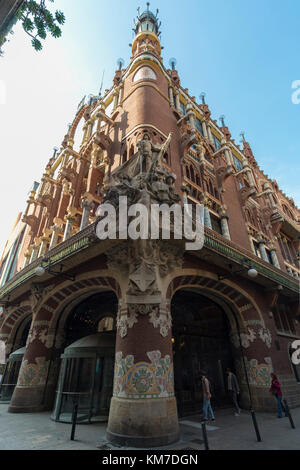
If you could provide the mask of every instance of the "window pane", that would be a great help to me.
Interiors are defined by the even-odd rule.
[[[211,135],[213,135],[213,139],[214,143],[216,149],[219,150],[221,147],[221,143],[219,139],[213,134]]]

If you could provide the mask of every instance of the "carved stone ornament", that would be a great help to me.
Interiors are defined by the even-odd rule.
[[[148,315],[153,313],[157,313],[159,309],[159,305],[147,304],[128,304],[128,310],[129,314],[134,314],[139,315],[137,314],[144,315]]]
[[[124,338],[127,334],[129,327],[130,329],[138,322],[137,318],[138,314],[137,312],[128,308],[128,312],[127,309],[123,310],[120,309],[118,313],[117,320],[117,329],[121,338]]]
[[[31,287],[31,306],[33,311],[37,310],[38,307],[43,300],[47,295],[55,286],[52,284],[46,287],[45,287],[41,284],[33,283]]]
[[[154,309],[150,314],[150,318],[149,319],[150,323],[152,323],[154,328],[155,328],[159,327],[161,336],[166,337],[172,327],[172,320],[171,313],[167,310],[160,309],[158,312],[158,309]]]
[[[113,172],[106,178],[102,203],[109,202],[118,208],[119,196],[127,196],[129,205],[136,203],[150,204],[152,202],[161,202],[171,205],[175,202],[180,202],[180,196],[176,194],[174,184],[177,177],[167,169],[163,164],[163,158],[171,140],[171,133],[164,144],[160,146],[154,145],[151,141],[149,134],[145,132],[142,138],[137,144],[138,151],[135,155]]]
[[[107,263],[109,268],[118,271],[128,272],[130,280],[137,286],[140,292],[145,292],[152,284],[156,278],[154,268],[158,267],[159,274],[163,277],[176,268],[182,267],[183,257],[183,250],[182,248],[162,240],[139,240],[135,241],[129,241],[111,249],[107,253]]]

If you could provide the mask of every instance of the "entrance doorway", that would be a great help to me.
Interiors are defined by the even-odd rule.
[[[202,386],[200,372],[204,370],[211,384],[212,406],[216,408],[225,407],[230,405],[227,389],[226,367],[234,371],[234,364],[231,346],[229,337],[230,327],[228,319],[222,308],[210,299],[192,290],[179,290],[172,299],[173,337],[174,369],[175,391],[178,407],[178,412],[180,417],[196,413],[202,410]]]

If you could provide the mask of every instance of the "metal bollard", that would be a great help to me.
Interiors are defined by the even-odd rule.
[[[292,428],[294,429],[296,428],[291,414],[290,411],[290,409],[286,399],[283,400],[283,401],[286,411],[287,414]]]
[[[74,440],[76,424],[78,411],[78,403],[75,403],[73,408],[72,417],[72,423],[71,436],[70,440]]]
[[[261,436],[259,431],[258,424],[257,422],[255,413],[253,409],[250,410],[254,427],[257,439],[258,442],[262,442]]]
[[[209,450],[208,438],[207,436],[206,423],[202,421],[201,423],[202,429],[203,438],[204,440],[205,450]]]

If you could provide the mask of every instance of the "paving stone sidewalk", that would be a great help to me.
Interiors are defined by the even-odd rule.
[[[85,450],[108,449],[129,450],[129,447],[113,447],[105,440],[106,424],[81,424],[76,427],[75,441],[70,441],[71,425],[51,421],[49,412],[29,414],[11,414],[7,412],[7,405],[0,404],[0,450]],[[210,450],[300,450],[300,408],[291,411],[297,429],[292,429],[288,418],[277,419],[276,414],[257,413],[257,419],[263,442],[257,442],[250,414],[244,411],[238,418],[234,416],[232,410],[221,410],[216,412],[216,422],[208,424],[207,429]],[[196,415],[180,420],[181,438],[179,442],[170,446],[157,448],[159,450],[182,450],[187,449],[204,450],[200,416]]]

